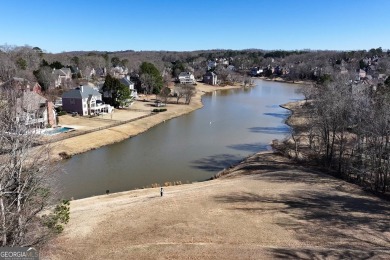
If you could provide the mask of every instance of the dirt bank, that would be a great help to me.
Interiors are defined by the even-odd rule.
[[[51,143],[52,151],[52,159],[57,160],[61,159],[59,153],[65,153],[69,155],[73,155],[81,153],[107,145],[122,141],[129,138],[144,132],[150,128],[165,121],[193,111],[202,107],[201,96],[206,93],[226,89],[239,88],[242,86],[228,86],[222,87],[206,85],[202,83],[198,83],[196,87],[197,92],[189,105],[179,104],[166,104],[167,111],[117,126],[70,138],[57,142]],[[127,118],[139,116],[144,116],[148,110],[150,111],[155,107],[151,107],[152,101],[146,102],[137,101],[134,105],[131,106],[129,111],[124,110],[119,112],[114,112],[112,121],[118,121],[124,118],[124,114],[127,114]],[[83,129],[89,130],[100,127],[103,127],[110,124],[111,118],[101,119],[93,119],[82,125]],[[64,118],[60,118],[60,124],[62,125],[75,127],[76,121],[69,116]]]

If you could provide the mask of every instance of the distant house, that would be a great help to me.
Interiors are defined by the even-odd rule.
[[[367,74],[365,73],[367,72],[361,69],[358,69],[357,72],[358,76],[357,74],[357,80],[361,80],[365,78]]]
[[[221,58],[217,59],[217,62],[220,64],[225,65],[229,65],[229,60],[225,58]]]
[[[227,65],[227,70],[234,71],[236,71],[236,69],[234,65],[229,65],[228,67]]]
[[[101,67],[103,68],[99,68],[95,69],[96,75],[99,77],[105,77],[107,75],[107,71],[105,67]]]
[[[182,84],[195,84],[195,79],[194,75],[190,72],[181,72],[178,77],[178,79],[181,85]]]
[[[89,115],[94,115],[102,113],[111,113],[114,109],[109,105],[107,105],[102,102],[102,95],[95,89],[91,87],[87,86],[81,86],[77,88],[64,93],[62,96],[62,102],[63,110],[69,112],[76,112],[79,114],[84,116]]]
[[[289,73],[289,69],[285,67],[280,66],[276,66],[274,70],[274,73],[278,75],[285,75]]]
[[[42,128],[48,126],[56,126],[56,114],[53,103],[49,101],[42,96],[32,91],[28,91],[26,92],[22,92],[19,98],[17,98],[17,112],[15,120],[29,126],[41,127]]]
[[[96,75],[96,72],[94,68],[89,66],[87,66],[82,72],[82,77],[88,80],[89,80],[94,76]]]
[[[26,92],[28,91],[38,93],[38,94],[41,93],[42,88],[41,87],[37,82],[31,82],[23,78],[14,77],[0,85],[2,89],[3,88],[10,88]]]
[[[120,83],[121,83],[127,86],[127,88],[128,86],[131,93],[131,97],[136,98],[138,98],[137,90],[134,88],[135,84],[130,80],[130,76],[128,75],[125,77],[120,79]]]
[[[217,74],[213,73],[215,72],[207,72],[203,77],[203,82],[207,84],[214,85],[218,84],[217,83]]]
[[[215,61],[211,60],[210,59],[207,63],[208,70],[212,69],[216,67],[217,67],[218,63]]]
[[[262,69],[258,67],[255,67],[251,69],[250,74],[252,76],[259,76],[262,72],[263,74],[263,69]]]
[[[126,67],[116,66],[117,67],[113,67],[110,69],[110,73],[113,77],[117,78],[121,78],[125,77],[128,73],[128,69]]]
[[[63,68],[59,69],[53,69],[54,83],[54,85],[56,88],[60,86],[65,86],[72,78],[72,73],[70,68]]]

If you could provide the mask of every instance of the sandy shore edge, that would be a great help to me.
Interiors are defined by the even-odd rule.
[[[140,134],[157,125],[166,121],[192,112],[203,107],[202,98],[204,94],[223,90],[243,88],[243,85],[225,86],[223,87],[207,85],[202,83],[197,83],[197,92],[189,105],[179,104],[169,104],[166,106],[167,110],[166,112],[160,113],[134,121],[102,130],[95,131],[91,133],[85,134],[60,141],[51,143],[51,158],[55,161],[61,160],[60,153],[64,153],[70,156],[75,155],[99,148],[122,141]]]

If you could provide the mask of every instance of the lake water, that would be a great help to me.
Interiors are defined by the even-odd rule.
[[[255,80],[256,86],[246,89],[224,90],[203,96],[204,107],[189,114],[165,122],[137,136],[116,144],[110,145],[75,156],[68,160],[63,162],[63,173],[59,175],[60,193],[65,198],[80,198],[103,194],[108,190],[115,192],[144,187],[156,183],[179,181],[183,183],[206,180],[221,170],[240,161],[249,155],[264,150],[270,149],[269,144],[274,139],[282,139],[288,134],[289,128],[283,123],[289,113],[278,105],[303,98],[301,94],[297,93],[299,86],[290,84]],[[110,138],[110,135],[101,138]]]

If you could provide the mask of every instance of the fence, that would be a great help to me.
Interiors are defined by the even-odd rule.
[[[34,146],[61,141],[66,139],[75,137],[83,135],[102,130],[114,127],[132,122],[158,114],[154,112],[152,112],[152,113],[135,118],[123,121],[117,121],[109,125],[92,129],[84,131],[76,131],[68,132],[64,133],[64,135],[56,137],[54,137],[51,139],[44,142],[42,141],[37,142]],[[149,112],[151,111],[146,111]]]

